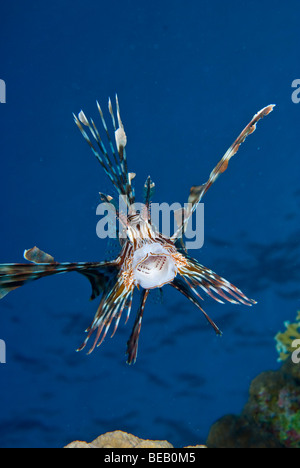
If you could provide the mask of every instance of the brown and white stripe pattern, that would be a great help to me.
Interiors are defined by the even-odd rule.
[[[134,203],[135,198],[133,189],[131,183],[135,175],[134,173],[128,173],[127,160],[125,148],[127,142],[127,138],[125,133],[123,124],[121,120],[119,103],[116,95],[116,100],[118,127],[117,128],[111,101],[110,98],[108,103],[109,112],[111,116],[115,135],[116,151],[111,139],[105,119],[101,107],[97,101],[97,107],[99,112],[103,127],[105,131],[113,159],[113,162],[102,140],[99,132],[93,120],[87,118],[83,111],[79,112],[78,117],[73,113],[75,123],[92,150],[105,172],[120,195],[125,195],[125,199],[129,206]],[[95,147],[90,137],[83,127],[87,127],[98,148]]]
[[[148,176],[144,188],[144,196],[145,208],[140,214],[132,208],[135,198],[131,182],[136,174],[128,172],[125,148],[127,140],[120,114],[119,103],[116,96],[117,120],[115,118],[110,99],[109,108],[115,134],[116,151],[112,141],[100,105],[97,103],[103,127],[106,133],[111,154],[110,156],[92,119],[88,120],[82,111],[74,119],[77,126],[119,194],[126,197],[130,214],[117,213],[127,235],[121,242],[122,248],[118,257],[112,262],[72,262],[59,263],[50,255],[35,247],[25,251],[24,256],[29,264],[0,264],[0,299],[13,290],[29,282],[48,276],[62,273],[77,272],[88,278],[92,287],[91,300],[101,295],[100,303],[91,325],[87,330],[87,336],[79,350],[85,348],[89,339],[94,335],[94,340],[89,353],[102,343],[114,322],[112,337],[117,330],[123,311],[127,309],[126,322],[129,318],[135,286],[141,289],[140,301],[134,325],[127,347],[128,363],[134,363],[137,357],[138,344],[145,305],[150,289],[168,283],[191,301],[196,307],[200,309],[217,334],[221,334],[220,329],[201,307],[201,290],[218,302],[224,303],[224,301],[251,306],[255,301],[247,298],[241,290],[188,255],[183,242],[183,235],[187,220],[192,215],[203,196],[221,173],[227,169],[228,163],[246,137],[253,132],[259,119],[271,112],[274,106],[267,106],[255,115],[210,174],[208,181],[203,185],[192,187],[189,198],[190,208],[175,234],[169,238],[158,232],[151,226],[150,213],[150,203],[154,188],[154,184]],[[141,282],[145,288],[141,287],[134,270],[134,255],[144,248],[147,255],[140,260],[137,266],[143,265],[156,281],[159,277],[159,282]],[[160,277],[168,260],[173,267],[172,275]],[[112,197],[101,193],[101,199],[107,203],[113,203]]]
[[[93,299],[101,293],[104,285],[112,275],[119,271],[120,268],[117,261],[107,262],[67,262],[61,263],[55,262],[52,256],[46,254],[36,247],[32,249],[26,250],[24,254],[25,259],[33,263],[22,263],[0,264],[0,299],[6,296],[9,292],[22,286],[28,283],[42,278],[48,276],[65,273],[76,272],[86,276],[89,280],[92,286],[92,294],[91,299]]]
[[[211,186],[221,174],[225,172],[228,166],[229,161],[237,152],[241,144],[245,141],[246,137],[255,131],[257,122],[272,111],[275,105],[269,105],[262,109],[257,113],[256,113],[234,142],[229,148],[219,162],[212,171],[206,183],[198,186],[191,186],[190,193],[188,200],[190,207],[189,211],[185,211],[183,218],[182,223],[172,237],[173,242],[174,241],[183,235],[186,225],[190,217],[205,194]]]

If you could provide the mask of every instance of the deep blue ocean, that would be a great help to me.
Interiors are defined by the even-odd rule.
[[[130,320],[125,327],[123,318],[113,340],[109,336],[93,354],[76,353],[95,314],[100,299],[90,302],[90,284],[77,273],[46,278],[14,291],[0,301],[0,338],[6,342],[6,364],[0,364],[0,447],[61,447],[75,439],[91,441],[104,432],[120,429],[146,439],[166,439],[177,447],[204,443],[212,423],[227,413],[239,414],[247,400],[250,381],[262,371],[279,367],[274,337],[286,320],[293,320],[300,305],[300,191],[299,148],[300,105],[292,101],[292,82],[300,77],[299,44],[300,1],[169,0],[145,2],[134,0],[101,1],[55,0],[49,2],[12,0],[1,5],[1,45],[0,78],[6,83],[6,103],[0,103],[0,198],[1,202],[0,263],[23,262],[23,251],[36,245],[60,261],[100,261],[118,254],[117,246],[96,236],[99,191],[114,195],[114,189],[73,123],[72,113],[82,109],[98,123],[96,99],[107,112],[107,99],[118,93],[124,126],[128,137],[127,152],[129,170],[136,173],[135,184],[137,200],[142,201],[143,184],[149,173],[156,184],[155,202],[187,202],[190,186],[204,183],[220,158],[257,111],[269,104],[277,104],[272,113],[257,124],[257,131],[246,140],[223,174],[205,196],[205,242],[201,250],[189,252],[203,264],[239,287],[246,295],[259,301],[254,307],[218,303],[206,296],[203,307],[224,332],[219,338],[196,307],[171,287],[165,286],[162,302],[154,292],[146,304],[136,365],[127,366],[125,352],[138,300],[136,296]]]

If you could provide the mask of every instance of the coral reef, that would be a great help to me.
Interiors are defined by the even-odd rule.
[[[286,359],[278,371],[265,371],[252,380],[249,391],[249,399],[240,415],[226,415],[216,422],[211,428],[205,445],[197,445],[191,448],[248,448],[300,448],[300,364],[294,364],[291,359]],[[149,448],[172,449],[173,445],[166,441],[144,440],[122,431],[109,432],[100,436],[91,443],[76,441],[70,444],[65,448]]]
[[[284,362],[278,371],[265,371],[252,380],[249,391],[249,399],[240,415],[226,415],[216,422],[210,429],[206,445],[198,445],[190,448],[202,448],[206,447],[221,448],[300,448],[300,363],[293,362],[292,356],[295,349],[294,340],[300,340],[300,310],[294,323],[285,322],[286,329],[283,333],[279,332],[276,336],[276,347],[279,354],[278,360]],[[100,436],[91,443],[76,441],[70,444],[65,448],[157,448],[164,449],[173,448],[173,445],[166,441],[143,440],[131,434],[117,430],[113,432],[109,432]]]
[[[207,441],[207,447],[213,447],[254,448],[252,447],[269,448],[275,447],[282,448],[300,448],[300,364],[294,364],[290,359],[285,361],[278,371],[268,371],[260,374],[251,383],[248,400],[240,416],[228,415],[223,417],[212,426]]]
[[[275,335],[276,344],[276,348],[279,354],[278,361],[284,361],[288,358],[295,348],[293,345],[294,340],[300,339],[300,311],[298,311],[296,318],[296,322],[292,323],[288,322],[289,321],[284,322],[286,329],[283,333],[279,332]]]
[[[152,440],[147,440],[141,439],[131,434],[118,430],[106,433],[100,436],[92,442],[90,443],[78,441],[72,442],[64,448],[156,448],[165,449],[174,448],[173,445],[166,441]],[[193,447],[185,447],[188,448],[206,448],[202,445],[198,445]]]
[[[280,448],[282,447],[275,437],[270,434],[262,434],[255,424],[250,419],[250,421],[245,417],[228,414],[220,419],[211,427],[206,444],[210,448]]]

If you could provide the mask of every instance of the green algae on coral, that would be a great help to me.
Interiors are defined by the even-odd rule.
[[[294,364],[291,359],[287,359],[277,371],[266,371],[255,377],[251,383],[249,391],[249,398],[240,415],[226,415],[215,423],[210,430],[206,445],[210,448],[277,448],[300,448],[300,366]]]
[[[279,355],[278,361],[285,361],[291,354],[295,349],[293,345],[294,340],[300,339],[300,311],[298,311],[296,318],[296,322],[292,323],[288,321],[284,322],[286,329],[283,333],[279,332],[275,335],[276,345],[276,349]]]

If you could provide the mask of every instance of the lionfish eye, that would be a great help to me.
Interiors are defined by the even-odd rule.
[[[136,250],[133,257],[133,270],[135,283],[146,289],[151,289],[163,286],[164,284],[172,282],[177,273],[177,266],[170,253],[158,243],[153,243],[149,244],[146,244],[142,247]]]

